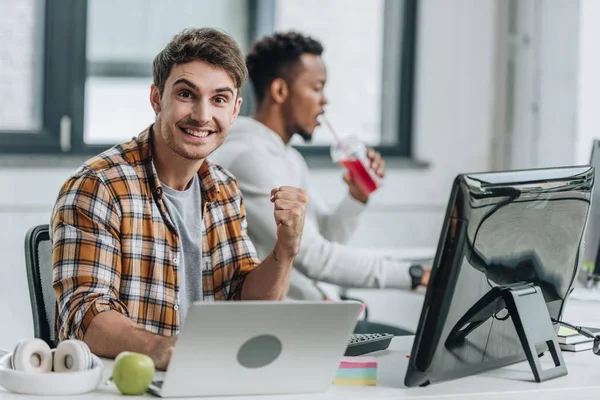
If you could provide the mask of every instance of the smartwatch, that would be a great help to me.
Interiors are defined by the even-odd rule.
[[[418,264],[414,264],[409,267],[409,274],[412,280],[411,287],[413,290],[420,286],[424,273],[424,269],[422,265]]]

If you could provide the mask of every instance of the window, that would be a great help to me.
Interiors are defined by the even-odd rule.
[[[69,103],[71,92],[67,79],[70,73],[68,65],[63,61],[69,58],[69,33],[65,23],[72,15],[68,8],[70,2],[63,0],[53,0],[53,7],[48,7],[44,0],[23,0],[14,2],[7,1],[0,3],[0,79],[0,152],[57,152],[61,150],[60,132],[68,128],[69,120],[63,116],[69,115]],[[56,9],[66,9],[64,13],[56,13]]]
[[[328,69],[328,81],[325,91],[328,100],[327,111],[328,118],[340,136],[355,136],[371,146],[376,146],[388,153],[406,156],[410,155],[410,142],[412,91],[412,70],[415,17],[415,5],[409,1],[387,0],[329,0],[325,2],[318,0],[276,0],[275,29],[279,31],[294,30],[313,36],[324,45],[323,59]],[[296,143],[304,152],[322,154],[329,151],[326,147],[335,140],[324,124],[316,131],[310,146],[306,146],[298,137]]]
[[[44,50],[41,40],[44,36],[43,27],[43,18],[44,4],[39,1],[30,1],[4,5],[5,10],[0,15],[2,30],[0,45],[0,97],[4,99],[3,106],[0,110],[0,129],[16,131],[36,131],[40,129],[42,124],[41,114],[42,104],[41,99],[35,95],[37,86],[43,86],[43,56]]]
[[[244,44],[248,42],[247,31],[246,1],[236,0],[127,0],[88,0],[86,57],[88,74],[85,81],[84,144],[113,144],[128,140],[153,122],[154,114],[149,102],[149,88],[152,82],[151,64],[154,57],[179,31],[191,27],[203,26],[223,29],[239,43]]]
[[[130,139],[155,119],[149,103],[152,58],[176,33],[187,27],[209,26],[223,29],[233,36],[245,52],[254,40],[275,30],[298,30],[314,36],[324,44],[329,83],[326,89],[329,119],[340,133],[356,135],[370,145],[377,146],[384,155],[410,156],[410,144],[416,0],[230,0],[129,0],[125,2],[117,0],[25,0],[18,2],[6,2],[0,18],[10,22],[0,28],[10,38],[0,43],[0,70],[9,72],[0,74],[0,152],[96,153],[114,144]],[[301,150],[310,154],[327,154],[331,136],[323,127],[311,145],[296,143]],[[251,93],[245,87],[243,114],[250,114],[252,100]]]
[[[350,134],[359,138],[369,145],[380,145],[382,141],[381,130],[382,73],[384,0],[329,0],[325,2],[318,0],[278,0],[275,27],[277,31],[297,30],[312,35],[324,45],[323,59],[328,69],[328,80],[325,92],[329,103],[326,107],[328,118],[340,135]],[[332,143],[332,134],[325,128],[317,128],[312,143],[319,145]],[[352,43],[352,49],[348,49],[348,43]],[[329,21],[336,21],[335,25]]]

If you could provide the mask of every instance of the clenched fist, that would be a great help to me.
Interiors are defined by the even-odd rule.
[[[271,190],[271,200],[274,204],[274,216],[277,227],[277,243],[291,256],[295,256],[298,252],[305,221],[308,197],[304,189],[287,186],[283,186]]]

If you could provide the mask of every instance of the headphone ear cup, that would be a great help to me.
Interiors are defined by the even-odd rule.
[[[42,373],[51,372],[53,361],[52,353],[48,344],[40,339],[36,338],[23,340],[17,343],[10,359],[12,369],[23,372],[30,373]]]
[[[54,372],[70,372],[83,371],[92,368],[92,359],[91,352],[87,344],[79,340],[67,340],[62,342],[58,345],[54,354]]]

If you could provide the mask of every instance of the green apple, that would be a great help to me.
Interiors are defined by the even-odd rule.
[[[115,359],[113,367],[112,378],[119,391],[123,394],[128,395],[137,395],[145,393],[154,377],[155,371],[155,366],[153,360],[148,356],[144,354],[132,352],[121,352]]]

